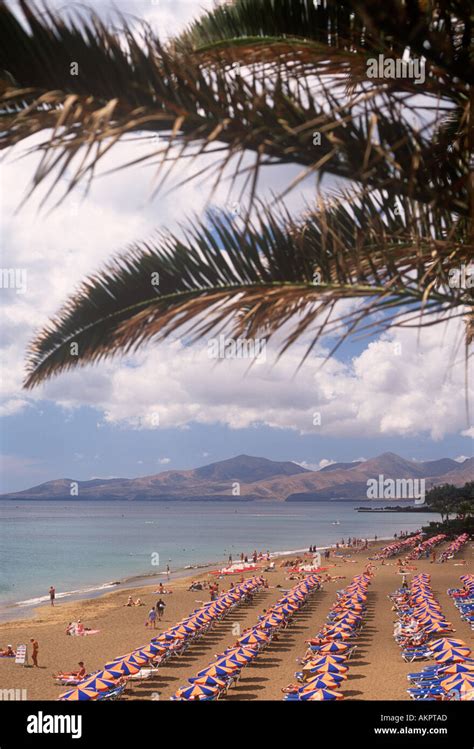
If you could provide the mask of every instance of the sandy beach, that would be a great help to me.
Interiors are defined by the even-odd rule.
[[[39,641],[39,668],[18,665],[11,659],[0,659],[1,688],[26,690],[26,699],[56,700],[66,688],[55,685],[51,675],[58,670],[75,670],[80,659],[84,661],[88,672],[101,668],[108,661],[141,645],[188,614],[202,602],[209,599],[209,591],[188,591],[191,580],[209,580],[213,577],[207,570],[164,584],[174,592],[163,597],[167,604],[163,619],[154,631],[144,627],[148,611],[157,601],[156,585],[114,591],[99,597],[38,608],[33,618],[0,624],[0,646],[28,643],[31,636]],[[332,555],[327,567],[328,575],[343,578],[324,583],[323,589],[313,594],[307,606],[294,617],[290,626],[250,666],[243,670],[241,680],[227,693],[226,700],[281,700],[282,688],[293,681],[298,659],[305,654],[305,641],[319,630],[336,596],[336,591],[348,583],[355,574],[361,572],[381,542],[371,544],[369,550],[344,552],[344,559]],[[351,700],[408,699],[406,674],[413,670],[413,665],[404,662],[392,635],[394,616],[387,595],[399,586],[401,579],[394,557],[383,564],[375,562],[376,573],[368,594],[368,610],[365,626],[357,641],[358,648],[351,662],[350,675],[342,690],[345,698]],[[218,653],[235,642],[236,623],[242,630],[255,624],[259,615],[280,598],[284,590],[294,586],[282,564],[284,557],[276,560],[276,571],[267,574],[269,587],[257,595],[251,604],[241,606],[196,643],[182,656],[172,659],[160,669],[157,678],[140,682],[130,682],[124,695],[126,700],[167,700]],[[441,564],[426,560],[413,562],[418,572],[429,572],[432,577],[432,586],[448,619],[456,630],[455,635],[474,645],[471,629],[461,618],[446,590],[460,585],[459,576],[473,570],[473,548],[470,542],[454,560]],[[70,637],[65,634],[67,623],[79,619],[88,627],[99,630],[98,634],[82,637]],[[125,607],[129,595],[141,598],[145,605],[141,607]],[[228,588],[231,579],[220,579],[220,591]],[[438,556],[444,547],[439,545]]]

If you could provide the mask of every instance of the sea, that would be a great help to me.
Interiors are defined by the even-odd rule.
[[[124,587],[167,579],[166,568],[170,568],[171,576],[189,574],[194,566],[216,569],[231,556],[236,560],[242,552],[250,555],[254,549],[277,554],[307,550],[310,545],[321,547],[333,544],[349,537],[390,539],[401,530],[414,531],[434,519],[431,513],[358,513],[355,508],[368,501],[324,501],[299,503],[182,501],[90,501],[73,500],[0,501],[0,619],[5,620],[27,615],[35,607],[48,601],[48,588],[54,585],[58,599],[93,597],[115,588],[119,584]]]

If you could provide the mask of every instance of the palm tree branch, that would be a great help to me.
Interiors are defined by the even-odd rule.
[[[343,196],[340,201],[321,205],[297,223],[286,214],[277,217],[262,206],[258,222],[232,222],[225,216],[211,214],[206,223],[196,221],[183,229],[184,239],[161,232],[157,239],[137,246],[85,282],[49,325],[36,337],[30,348],[27,387],[31,387],[58,372],[118,353],[128,353],[150,340],[158,341],[179,330],[196,340],[207,336],[219,326],[237,336],[270,338],[289,324],[291,329],[283,346],[283,351],[312,327],[318,336],[334,333],[343,326],[355,329],[370,322],[380,329],[392,323],[386,314],[397,310],[404,315],[409,307],[442,317],[472,302],[472,297],[448,283],[453,251],[459,260],[467,263],[473,246],[463,242],[464,222],[459,220],[446,239],[446,224],[450,216],[402,199],[403,220],[383,197],[365,194],[358,196]],[[340,299],[357,299],[362,306],[347,313],[331,314]],[[71,356],[71,343],[76,344],[79,353]]]
[[[321,46],[311,75],[296,77],[293,63],[275,50],[276,66],[253,64],[245,75],[229,75],[229,71],[211,62],[204,64],[198,54],[166,48],[148,31],[142,41],[125,26],[126,47],[121,36],[112,32],[93,15],[76,24],[49,13],[41,16],[23,0],[21,4],[30,28],[22,26],[6,5],[0,6],[0,68],[8,72],[2,80],[4,93],[0,100],[0,148],[5,148],[45,129],[54,134],[38,146],[44,157],[34,177],[32,191],[54,171],[57,185],[65,176],[70,180],[66,195],[84,178],[91,179],[97,166],[114,144],[134,133],[159,133],[165,146],[150,148],[149,159],[169,159],[171,146],[178,146],[181,157],[191,148],[196,156],[205,153],[217,143],[224,143],[231,154],[253,150],[257,155],[254,171],[267,162],[300,164],[310,172],[316,169],[377,187],[392,185],[393,193],[409,195],[429,203],[439,199],[467,214],[468,165],[461,148],[438,163],[433,154],[430,128],[419,129],[400,116],[400,93],[385,82],[376,83],[370,92],[358,90],[340,102],[341,81],[327,73],[345,69],[347,54]],[[463,101],[463,88],[441,76],[427,82],[426,94],[433,82],[432,98]],[[420,105],[404,101],[404,109],[420,110]],[[320,130],[321,143],[314,147],[314,129]],[[78,75],[70,74],[71,60],[78,64]],[[337,67],[327,68],[324,58]],[[323,90],[325,102],[319,100]]]

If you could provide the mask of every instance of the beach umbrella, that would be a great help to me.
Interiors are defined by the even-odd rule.
[[[456,690],[460,691],[461,687],[463,691],[467,691],[468,688],[473,690],[474,686],[474,675],[467,673],[460,673],[448,676],[448,678],[442,680],[441,683],[442,688],[448,692],[451,690]]]
[[[351,633],[354,631],[354,627],[348,623],[342,622],[338,622],[331,626],[324,626],[326,633],[339,632],[344,632]]]
[[[220,690],[216,686],[197,685],[193,685],[189,687],[185,687],[177,691],[175,695],[175,699],[182,700],[201,700],[208,699],[217,695]]]
[[[347,640],[351,638],[351,634],[345,631],[337,630],[329,630],[322,633],[322,639],[326,641],[331,640]]]
[[[471,650],[467,647],[457,647],[452,649],[435,652],[432,657],[437,661],[442,663],[451,661],[454,662],[464,661],[471,654]]]
[[[117,686],[116,679],[113,680],[102,678],[96,676],[91,678],[85,682],[81,683],[81,689],[83,688],[94,691],[99,692],[107,691]]]
[[[268,642],[269,638],[267,634],[260,630],[254,628],[253,630],[239,638],[237,642],[244,644],[250,644],[264,642]]]
[[[148,662],[149,658],[140,655],[135,651],[119,657],[108,663],[105,667],[107,668],[116,664],[118,664],[124,661],[127,661],[135,665],[140,666],[144,665]]]
[[[233,653],[228,654],[224,654],[216,663],[220,665],[226,661],[230,661],[233,663],[244,665],[254,659],[256,655],[255,651],[250,655],[242,653],[237,651]]]
[[[324,673],[339,674],[345,674],[348,670],[348,668],[338,663],[319,663],[319,665],[317,661],[308,661],[303,668],[303,672],[309,671],[312,672]]]
[[[343,694],[334,690],[330,689],[316,689],[316,690],[308,692],[301,696],[300,699],[304,699],[310,701],[321,701],[340,700],[344,699]]]
[[[316,653],[310,659],[313,664],[321,666],[327,664],[332,665],[336,665],[344,667],[346,660],[346,654],[328,653],[324,653],[322,654]]]
[[[226,687],[226,682],[219,678],[208,675],[207,676],[197,677],[191,678],[187,680],[192,684],[196,684],[202,686],[206,686],[217,687],[218,689],[222,689]]]
[[[178,632],[182,633],[186,635],[193,634],[199,629],[199,626],[190,622],[182,623],[177,625],[170,630],[174,633]]]
[[[228,656],[232,656],[234,653],[238,653],[248,657],[249,658],[254,658],[258,654],[258,650],[256,648],[240,646],[236,646],[228,648],[224,651],[224,655]]]
[[[304,686],[299,691],[308,691],[316,689],[325,688],[331,688],[338,687],[343,680],[343,677],[337,677],[337,675],[329,674],[315,674],[309,679],[305,680]]]
[[[131,675],[135,674],[139,672],[141,668],[141,666],[126,660],[124,660],[114,665],[114,669],[118,667],[121,671],[121,675]]]
[[[474,663],[467,661],[462,661],[445,666],[441,667],[436,671],[438,675],[461,673],[474,673]]]
[[[319,652],[326,653],[343,653],[347,651],[350,646],[339,642],[334,641],[332,642],[324,643],[317,648]]]
[[[115,680],[122,677],[123,673],[120,668],[114,667],[107,668],[91,676],[87,677],[87,682],[91,678],[98,678],[110,680]]]
[[[166,631],[157,637],[152,639],[152,643],[158,643],[168,641],[172,641],[180,639],[182,640],[185,639],[186,635],[181,633],[177,632]]]
[[[430,643],[429,647],[432,652],[436,652],[449,649],[460,647],[468,647],[466,642],[464,640],[452,638],[441,638]]]
[[[163,644],[151,642],[146,645],[138,649],[144,653],[149,653],[152,655],[162,654],[166,652],[167,648]]]
[[[434,622],[425,627],[424,631],[427,633],[430,633],[446,631],[452,629],[451,623],[447,622]]]
[[[130,660],[138,665],[144,665],[148,663],[154,656],[145,649],[140,648],[132,652]]]
[[[206,668],[197,673],[198,677],[209,675],[214,676],[223,676],[232,675],[241,670],[237,664],[233,663],[228,665],[222,665],[212,664]]]
[[[84,688],[80,687],[69,691],[60,696],[58,700],[65,701],[79,701],[92,700],[97,698],[98,692],[92,689]]]

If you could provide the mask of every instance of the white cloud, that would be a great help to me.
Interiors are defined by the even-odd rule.
[[[158,463],[162,465],[166,465],[170,463],[171,463],[171,459],[167,457],[165,457],[158,460]]]
[[[336,461],[332,459],[328,459],[324,458],[319,461],[319,469],[321,469],[334,464],[336,463]]]
[[[469,459],[469,456],[461,455],[453,459],[457,462],[462,463],[464,462],[464,461]]]
[[[465,419],[464,389],[464,365],[462,360],[449,366],[452,353],[450,342],[457,332],[453,327],[443,343],[439,330],[428,328],[418,340],[416,331],[403,330],[383,335],[352,360],[344,363],[332,358],[322,367],[325,351],[320,347],[295,376],[304,348],[303,344],[293,347],[276,365],[269,354],[266,362],[248,370],[248,360],[224,360],[216,365],[209,361],[206,345],[186,347],[178,339],[144,350],[131,361],[119,361],[96,368],[67,373],[43,386],[40,395],[70,409],[86,404],[102,410],[104,422],[138,429],[187,428],[191,422],[203,424],[223,424],[236,429],[262,424],[276,428],[289,428],[301,433],[349,437],[387,435],[411,436],[428,433],[435,440],[460,431]],[[402,344],[403,356],[393,355],[395,341]],[[321,426],[312,426],[315,412],[321,415]]]
[[[473,426],[460,432],[463,437],[464,436],[474,438],[474,426]]]
[[[311,471],[315,471],[319,470],[319,464],[313,463],[306,461],[294,461],[296,464],[306,469]]]

